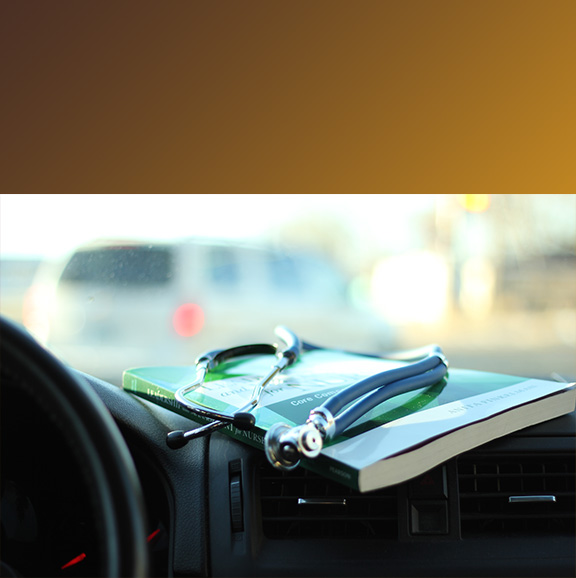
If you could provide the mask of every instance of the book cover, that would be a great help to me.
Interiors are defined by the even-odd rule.
[[[571,384],[462,369],[450,369],[448,375],[440,382],[430,387],[397,396],[382,403],[353,424],[341,435],[326,444],[317,459],[302,460],[301,466],[364,492],[406,481],[467,450],[517,430],[571,412],[576,405],[576,388]],[[257,448],[263,449],[264,437],[269,428],[279,422],[294,426],[304,423],[311,410],[319,406],[330,396],[370,375],[400,366],[403,362],[323,349],[303,353],[295,363],[277,376],[265,389],[259,405],[251,411],[257,420],[252,431],[242,431],[230,425],[220,431]],[[272,355],[225,362],[208,374],[205,383],[186,395],[198,403],[226,413],[232,413],[245,404],[259,378],[269,370],[275,359]],[[199,423],[206,421],[179,405],[173,396],[176,391],[194,381],[196,374],[194,366],[129,368],[123,375],[123,388],[135,394],[186,416]]]

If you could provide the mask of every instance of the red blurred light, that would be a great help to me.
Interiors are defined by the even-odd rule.
[[[173,326],[177,334],[183,337],[190,337],[200,332],[204,325],[204,313],[201,307],[194,303],[187,303],[178,307],[173,317]]]

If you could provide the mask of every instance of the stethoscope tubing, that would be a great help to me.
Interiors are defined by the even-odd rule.
[[[321,407],[326,408],[334,417],[334,432],[331,437],[335,437],[341,434],[349,427],[370,411],[385,401],[394,397],[436,384],[446,375],[447,367],[441,359],[435,355],[430,358],[410,365],[374,375],[345,389],[329,399]],[[346,405],[354,400],[358,400],[350,407],[339,413]]]
[[[344,389],[327,400],[324,405],[334,416],[347,405],[355,400],[376,389],[380,389],[394,382],[427,372],[442,363],[440,357],[434,353],[425,359],[403,366],[387,370],[370,376]]]

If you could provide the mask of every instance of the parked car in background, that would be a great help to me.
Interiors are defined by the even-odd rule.
[[[332,263],[309,253],[295,253],[236,243],[188,239],[183,241],[160,242],[141,240],[103,240],[81,246],[58,263],[48,263],[42,266],[26,298],[24,320],[26,327],[66,363],[86,372],[119,384],[123,370],[133,366],[191,364],[204,350],[233,345],[260,338],[263,342],[271,338],[275,325],[286,324],[307,340],[334,347],[345,347],[375,352],[393,347],[392,329],[383,321],[353,306],[349,298],[346,278]]]

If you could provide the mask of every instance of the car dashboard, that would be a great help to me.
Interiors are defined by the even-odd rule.
[[[191,427],[191,420],[89,375],[73,371],[76,381],[100,400],[129,451],[143,493],[144,529],[150,576],[573,576],[575,572],[575,413],[570,414],[520,431],[463,454],[406,483],[363,494],[300,468],[282,473],[269,466],[263,453],[217,432],[172,451],[166,445],[167,432]],[[89,506],[93,481],[83,476],[84,460],[81,444],[68,445],[67,434],[54,425],[41,404],[34,408],[23,396],[34,384],[21,382],[3,368],[2,407],[2,562],[4,575],[87,576],[104,574],[96,563],[101,554],[97,537],[101,529]],[[3,387],[14,379],[16,387]]]
[[[87,378],[111,411],[124,434],[139,467],[148,507],[167,533],[166,549],[157,557],[155,571],[161,575],[192,576],[574,576],[575,567],[575,413],[570,414],[492,442],[464,454],[407,483],[363,494],[300,468],[289,472],[278,472],[265,461],[263,453],[219,433],[192,442],[180,450],[168,450],[164,438],[169,430],[191,426],[187,419],[95,379]]]

